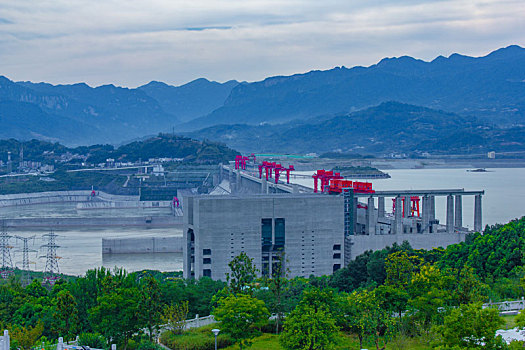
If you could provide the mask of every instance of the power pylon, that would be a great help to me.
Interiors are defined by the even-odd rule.
[[[16,235],[15,238],[20,240],[23,241],[23,246],[22,250],[21,250],[23,254],[22,265],[22,283],[24,286],[29,284],[31,281],[29,254],[31,252],[37,252],[37,250],[31,249],[30,250],[28,246],[28,242],[29,240],[33,240],[35,239],[35,235],[34,235],[30,237],[24,237]]]
[[[59,237],[52,230],[50,233],[42,235],[43,239],[47,239],[47,243],[41,246],[41,248],[47,248],[46,263],[44,271],[44,277],[43,284],[48,283],[52,286],[60,277],[58,276],[59,272],[58,259],[61,258],[57,254],[57,250],[60,246],[56,245],[56,237]]]
[[[0,276],[3,278],[8,278],[13,272],[13,266],[10,251],[13,247],[9,243],[9,241],[12,236],[8,234],[6,227],[4,222],[1,229],[0,236],[0,248],[2,256],[2,264],[0,268]]]

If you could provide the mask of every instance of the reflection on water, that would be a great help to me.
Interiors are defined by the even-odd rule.
[[[145,269],[151,269],[163,271],[182,271],[182,253],[148,253],[146,254],[102,254],[102,266],[113,269],[115,266],[122,267],[128,271],[137,271]]]

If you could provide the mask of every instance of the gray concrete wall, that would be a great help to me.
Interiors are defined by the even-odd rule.
[[[78,218],[30,218],[8,219],[1,220],[8,228],[52,228],[57,229],[62,228],[81,227],[85,228],[94,227],[112,227],[110,226],[121,227],[135,226],[144,227],[182,227],[182,216],[157,216],[147,217],[143,216],[137,217],[100,217]]]
[[[347,251],[351,259],[354,259],[359,255],[368,250],[379,250],[392,245],[394,243],[401,244],[407,240],[414,249],[426,249],[428,250],[439,247],[444,247],[461,242],[465,240],[465,233],[443,233],[421,234],[414,233],[416,234],[402,234],[380,235],[355,235],[349,237],[350,245],[350,251]]]
[[[235,257],[244,251],[253,259],[256,267],[261,271],[262,265],[261,226],[262,218],[284,218],[285,222],[285,254],[290,277],[301,276],[307,277],[312,274],[318,276],[331,274],[335,263],[343,266],[344,248],[343,215],[343,198],[335,196],[277,194],[275,195],[227,196],[207,196],[193,197],[193,224],[189,223],[189,213],[185,218],[184,232],[186,237],[189,229],[193,229],[195,236],[195,278],[202,277],[204,269],[211,269],[213,279],[225,279],[225,275],[229,270],[228,263]],[[203,264],[203,249],[211,249],[211,264]],[[185,264],[184,269],[185,276],[189,277],[189,262],[187,248],[184,256]],[[339,258],[334,259],[333,245],[340,245]]]
[[[183,249],[183,239],[182,235],[177,237],[150,237],[128,238],[102,238],[102,254],[119,254],[142,253],[182,253]]]
[[[56,191],[50,192],[28,193],[0,195],[0,207],[27,205],[52,203],[71,202],[107,201],[137,201],[139,200],[138,196],[125,196],[113,195],[98,191],[96,197],[92,197],[90,189],[83,191]]]

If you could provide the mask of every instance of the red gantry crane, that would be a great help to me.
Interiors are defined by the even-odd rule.
[[[415,217],[415,216],[419,217],[420,215],[420,197],[418,196],[412,196],[410,197],[411,205],[411,213],[408,215]],[[405,207],[404,205],[405,201],[405,197],[401,197],[402,205],[402,217],[405,217]],[[396,198],[392,198],[393,206],[392,205],[393,211],[394,214],[396,209],[395,199]]]
[[[270,178],[274,178],[276,185],[279,181],[280,175],[284,172],[286,172],[287,180],[287,184],[289,184],[290,175],[291,171],[294,171],[295,169],[293,165],[291,165],[287,168],[283,167],[280,163],[264,161],[258,166],[259,170],[259,178],[262,178],[263,174],[263,169],[264,169],[266,180]]]

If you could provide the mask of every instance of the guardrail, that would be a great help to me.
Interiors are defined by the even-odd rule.
[[[524,309],[525,309],[525,301],[523,298],[520,300],[509,301],[499,302],[491,302],[484,304],[483,304],[482,308],[488,308],[493,307],[497,308],[500,312],[505,312],[520,311]]]

